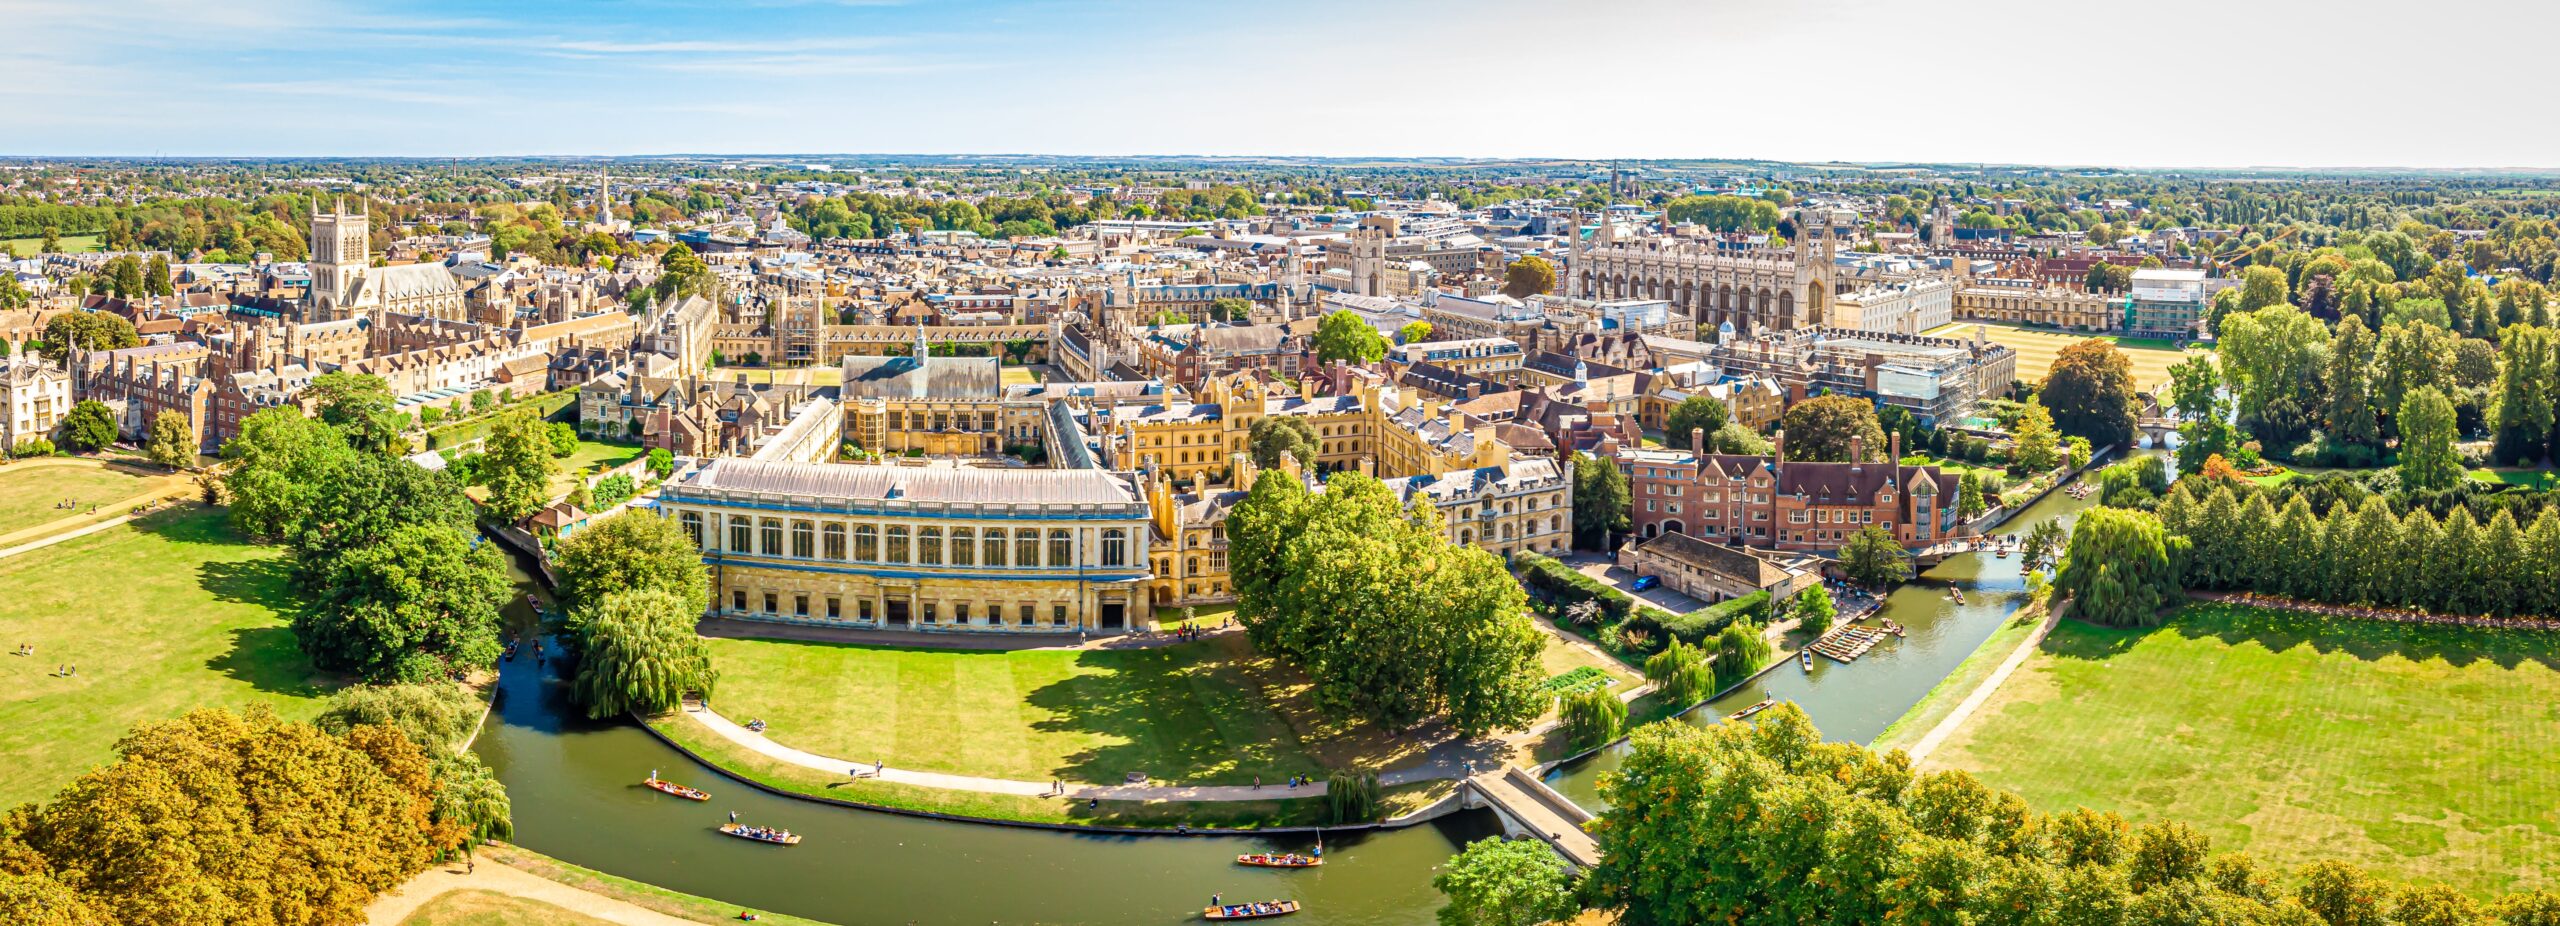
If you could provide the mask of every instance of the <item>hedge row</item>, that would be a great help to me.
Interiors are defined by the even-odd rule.
[[[1773,604],[1771,595],[1764,590],[1749,595],[1714,604],[1676,616],[1666,615],[1651,619],[1652,629],[1688,644],[1696,645],[1714,636],[1738,620],[1746,620],[1755,624],[1766,624]],[[1659,610],[1651,612],[1662,616]]]

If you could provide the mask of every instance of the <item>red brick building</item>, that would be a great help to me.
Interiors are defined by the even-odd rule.
[[[1616,454],[1616,461],[1629,480],[1632,531],[1639,539],[1675,532],[1731,544],[1792,551],[1834,551],[1870,523],[1888,529],[1907,548],[1919,549],[1968,534],[1956,516],[1960,477],[1931,466],[1901,466],[1898,436],[1882,459],[1868,460],[1863,447],[1854,442],[1851,462],[1790,462],[1785,459],[1784,431],[1779,431],[1773,456],[1745,456],[1657,450],[1627,450]]]

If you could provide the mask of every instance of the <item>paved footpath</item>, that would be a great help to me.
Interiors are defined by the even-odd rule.
[[[2038,650],[2039,645],[2059,620],[2061,607],[2048,607],[2044,618],[2025,640],[1949,714],[1906,751],[1915,768],[1969,719],[2025,660]]]
[[[431,900],[455,890],[482,890],[553,905],[576,913],[625,926],[699,926],[695,922],[644,908],[618,899],[555,882],[499,862],[467,874],[460,862],[439,863],[395,890],[379,897],[365,909],[368,926],[396,926]]]
[[[1327,789],[1321,781],[1290,788],[1282,781],[1257,787],[1248,785],[1216,786],[1098,785],[1067,782],[1062,793],[1052,782],[1036,782],[949,774],[882,766],[869,762],[818,755],[783,745],[739,725],[706,707],[688,707],[683,714],[726,740],[778,761],[827,773],[920,787],[1033,797],[1056,797],[1126,801],[1185,801],[1208,802],[1269,800],[1323,795]]]

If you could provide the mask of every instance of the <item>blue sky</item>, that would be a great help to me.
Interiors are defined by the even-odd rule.
[[[627,154],[682,152],[976,152],[1770,158],[2192,165],[2560,166],[2560,123],[2547,118],[2553,71],[2494,36],[2551,33],[2560,7],[2523,0],[2386,5],[2345,0],[2151,0],[2141,5],[2048,0],[770,0],[386,3],[381,0],[0,0],[0,154],[336,155]]]

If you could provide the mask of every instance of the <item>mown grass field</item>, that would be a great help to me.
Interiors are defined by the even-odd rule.
[[[101,238],[94,235],[72,235],[60,237],[58,245],[61,253],[81,253],[101,250]],[[40,236],[27,238],[0,239],[0,248],[4,248],[17,257],[27,257],[36,255],[44,242]]]
[[[983,651],[717,638],[709,642],[722,676],[714,706],[732,720],[765,719],[778,742],[823,755],[940,772],[1033,781],[1054,779],[1116,783],[1132,771],[1173,783],[1247,783],[1323,774],[1316,747],[1370,741],[1358,731],[1293,726],[1294,676],[1253,651],[1235,634],[1198,643],[1147,649]]]
[[[0,750],[10,774],[0,777],[0,807],[45,798],[83,772],[113,758],[113,744],[137,723],[172,718],[197,707],[271,706],[282,716],[299,720],[316,714],[329,687],[302,655],[288,626],[289,593],[282,551],[241,542],[228,531],[222,510],[186,507],[0,561],[0,673]],[[37,646],[34,656],[10,655],[23,643]],[[78,669],[70,678],[54,674],[66,663]]]
[[[2213,836],[2218,849],[2244,849],[2280,867],[2336,857],[2400,878],[2438,880],[2475,893],[2560,886],[2560,728],[2560,635],[2340,620],[2261,609],[2197,604],[2152,630],[2117,630],[2064,621],[1972,720],[1930,759],[1931,766],[1968,769],[2052,812],[2083,806],[2117,811],[2134,820],[2182,820]]]
[[[108,467],[70,462],[48,464],[41,461],[24,461],[0,468],[0,533],[6,533],[81,514],[92,505],[112,504],[144,491],[146,477]],[[68,509],[55,507],[69,498],[75,506]],[[14,644],[0,644],[0,650],[13,648]]]
[[[2034,384],[2045,378],[2059,352],[2072,344],[2091,339],[2090,335],[1991,323],[1959,322],[1927,331],[1928,336],[1970,339],[1977,324],[1984,327],[1989,340],[2015,349],[2018,354],[2016,378]],[[2168,368],[2185,360],[2187,352],[2155,340],[2093,336],[2114,344],[2126,355],[2132,366],[2137,390],[2152,391],[2164,388],[2169,381]]]

